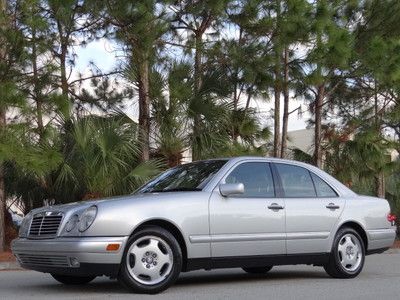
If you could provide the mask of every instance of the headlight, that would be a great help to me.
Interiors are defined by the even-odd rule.
[[[75,214],[75,215],[72,216],[68,221],[65,227],[66,232],[70,232],[75,228],[79,221],[79,216]]]
[[[91,226],[95,219],[97,214],[97,207],[95,206],[90,206],[81,216],[79,222],[78,230],[81,232],[83,232],[85,231]]]
[[[30,213],[28,213],[24,218],[19,229],[19,237],[26,237],[28,234],[28,232],[32,218],[32,214]]]

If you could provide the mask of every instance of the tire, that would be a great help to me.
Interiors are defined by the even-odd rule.
[[[52,277],[59,282],[64,284],[67,285],[82,285],[86,284],[90,282],[96,278],[96,276],[78,277],[80,276],[68,276],[55,274],[51,274]]]
[[[172,285],[177,279],[182,268],[182,252],[178,242],[172,234],[165,229],[155,226],[146,226],[131,236],[127,243],[118,277],[119,282],[124,286],[135,293],[150,294],[155,294],[163,291]]]
[[[252,267],[246,268],[248,267],[241,268],[246,272],[252,274],[265,274],[269,272],[273,267],[274,266],[266,266],[264,267]]]
[[[333,244],[328,263],[324,267],[325,271],[333,278],[354,278],[362,271],[365,260],[365,246],[363,241],[358,232],[351,228],[345,227],[339,230],[336,235]]]

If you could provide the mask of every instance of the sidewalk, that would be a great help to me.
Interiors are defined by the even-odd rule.
[[[22,269],[16,261],[14,256],[13,256],[11,252],[4,252],[0,253],[0,271],[7,270],[22,270]]]
[[[23,270],[19,265],[17,262],[0,262],[0,271],[13,270]]]

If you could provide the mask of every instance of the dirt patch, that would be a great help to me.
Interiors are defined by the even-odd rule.
[[[0,262],[14,262],[15,260],[15,258],[11,252],[0,252]]]
[[[393,245],[392,248],[395,248],[400,249],[400,240],[396,240]]]

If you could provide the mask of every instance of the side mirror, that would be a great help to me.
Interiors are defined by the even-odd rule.
[[[243,183],[233,183],[231,184],[221,184],[219,187],[220,192],[222,196],[226,197],[232,195],[243,194],[244,192],[244,187]]]

